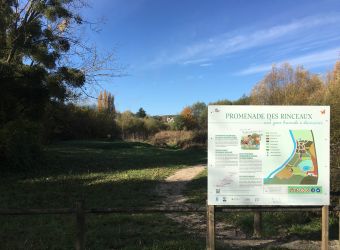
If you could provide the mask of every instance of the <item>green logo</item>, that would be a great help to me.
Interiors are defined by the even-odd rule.
[[[322,192],[322,186],[288,186],[288,193],[291,194],[321,194]]]

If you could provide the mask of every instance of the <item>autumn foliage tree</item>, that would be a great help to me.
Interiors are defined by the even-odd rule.
[[[287,63],[278,67],[274,65],[269,73],[265,75],[264,79],[259,82],[252,90],[250,100],[251,104],[276,105],[292,105],[313,104],[322,102],[320,93],[324,91],[325,86],[319,75],[313,74],[308,71],[301,66],[296,67],[295,69]]]
[[[191,130],[195,128],[196,124],[196,123],[192,108],[188,107],[186,107],[181,111],[180,115],[183,120],[184,129],[187,130]]]
[[[333,71],[328,73],[325,80],[319,75],[311,73],[301,66],[296,67],[295,69],[287,63],[280,66],[273,66],[270,72],[259,83],[254,86],[250,96],[250,104],[275,105],[330,105],[332,114],[331,125],[331,130],[332,138],[338,138],[340,134],[340,61],[335,64]]]
[[[325,90],[322,94],[321,92],[320,95],[324,98],[323,103],[327,104],[331,106],[331,135],[334,141],[338,141],[338,139],[340,136],[340,61],[338,61],[335,65],[333,71],[328,73]],[[339,154],[340,152],[340,143],[337,143],[339,148]]]
[[[116,110],[115,109],[114,100],[114,96],[109,92],[105,90],[103,91],[101,91],[99,95],[97,100],[97,104],[98,112],[103,112],[109,114],[115,114]]]
[[[334,70],[328,74],[325,94],[324,96],[326,104],[330,105],[331,109],[331,134],[330,132],[331,140],[331,185],[333,191],[340,192],[340,147],[340,140],[339,142],[340,134],[340,60],[335,65]]]
[[[275,105],[330,105],[331,111],[331,129],[330,133],[331,141],[331,186],[334,191],[339,191],[339,184],[338,180],[340,175],[339,169],[340,161],[340,145],[339,141],[340,133],[340,62],[336,62],[333,71],[328,73],[325,79],[316,74],[312,74],[301,66],[294,68],[288,64],[284,64],[278,67],[274,65],[271,70],[253,89],[250,96],[250,104]]]

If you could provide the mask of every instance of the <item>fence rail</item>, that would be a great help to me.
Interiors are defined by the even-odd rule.
[[[214,240],[215,229],[214,226],[214,214],[217,212],[255,212],[254,223],[254,233],[257,234],[261,232],[261,228],[259,228],[259,225],[261,218],[260,212],[300,212],[304,211],[317,212],[322,212],[323,206],[205,206],[207,207],[193,205],[181,206],[166,206],[144,207],[109,208],[94,208],[86,209],[83,201],[77,201],[74,208],[42,209],[0,209],[0,216],[13,216],[30,215],[63,214],[75,214],[76,220],[76,229],[75,250],[85,250],[86,214],[110,214],[114,213],[123,214],[136,214],[159,213],[207,213],[207,249],[215,249],[210,247],[215,245]],[[337,206],[329,207],[329,211],[338,212],[339,216],[339,230],[340,228],[340,204]],[[255,224],[255,220],[259,222]],[[339,241],[340,239],[340,231],[339,233]]]
[[[206,208],[201,206],[158,206],[156,207],[137,207],[115,208],[98,208],[84,209],[84,213],[89,214],[96,214],[117,213],[129,214],[132,213],[195,213],[197,212],[202,213],[206,213]],[[0,209],[0,215],[29,215],[50,214],[73,214],[77,212],[77,208],[61,208],[57,209]]]
[[[95,214],[118,213],[126,214],[135,213],[206,213],[206,207],[200,206],[156,206],[154,207],[137,207],[115,208],[96,208],[84,209],[85,214]],[[215,206],[215,211],[218,212],[299,212],[303,211],[316,212],[321,212],[322,206],[255,206]],[[77,212],[77,208],[60,208],[56,209],[0,209],[0,215],[22,215],[57,214],[73,214]],[[332,207],[329,207],[329,211],[340,212],[340,205]]]

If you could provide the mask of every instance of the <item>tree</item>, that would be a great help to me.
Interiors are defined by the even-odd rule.
[[[324,103],[330,105],[331,107],[331,137],[339,152],[340,152],[340,145],[339,143],[335,143],[338,139],[340,136],[340,61],[337,61],[332,72],[330,72],[327,76],[327,80],[325,89],[325,93],[326,94],[320,95],[324,97]]]
[[[222,99],[224,100],[219,100],[215,102],[209,104],[214,105],[232,105],[232,101],[231,101],[227,99]]]
[[[131,112],[130,111],[126,111],[117,115],[117,123],[121,130],[122,138],[123,139],[140,139],[145,140],[145,139],[161,130],[164,126],[161,121],[152,117],[147,116],[143,118],[140,118],[135,115]]]
[[[250,97],[244,94],[245,95],[243,95],[238,99],[232,102],[233,105],[249,105],[250,103]]]
[[[145,136],[148,137],[151,135],[153,135],[161,130],[163,126],[162,122],[152,117],[149,117],[147,116],[143,118],[145,132]]]
[[[331,109],[331,129],[330,133],[331,145],[331,183],[333,191],[335,184],[334,180],[339,177],[338,167],[340,163],[340,145],[338,141],[340,134],[340,62],[337,62],[334,67],[333,71],[327,74],[325,82],[319,75],[310,73],[301,66],[299,66],[294,69],[288,64],[281,65],[280,67],[273,66],[272,70],[253,88],[250,97],[251,104],[259,104],[294,105],[330,105]]]
[[[103,91],[101,91],[97,99],[97,106],[98,112],[103,112],[108,114],[112,114],[114,115],[116,111],[115,110],[114,100],[114,96],[109,92],[105,90]]]
[[[7,66],[11,67],[16,74],[11,74],[12,78],[11,81],[18,85],[17,81],[22,81],[26,72],[39,79],[40,86],[36,86],[36,88],[45,88],[50,98],[54,98],[60,100],[64,100],[68,97],[73,97],[72,89],[82,87],[85,82],[85,74],[81,69],[72,67],[64,60],[72,45],[80,44],[69,32],[75,24],[81,25],[82,21],[81,17],[75,13],[75,8],[72,8],[76,1],[48,0],[35,0],[21,1],[13,0],[11,1],[2,1],[0,11],[1,16],[2,30],[0,34],[1,52],[1,68],[3,72]]]
[[[340,134],[340,60],[335,65],[333,71],[328,74],[326,82],[326,90],[324,96],[326,104],[330,105],[331,113],[331,120],[330,118],[331,126],[330,136],[331,138],[331,170],[331,181],[332,191],[336,191],[339,192],[339,185],[337,185],[340,175],[340,168],[339,170],[340,162],[340,144],[339,140]]]
[[[103,106],[104,101],[103,100],[103,95],[101,91],[97,99],[97,106],[98,112],[102,112],[104,107]]]
[[[5,84],[2,87],[0,109],[2,123],[19,116],[30,119],[37,114],[41,115],[47,103],[51,101],[58,102],[71,101],[85,91],[84,84],[100,80],[104,76],[118,76],[118,72],[110,63],[112,55],[110,54],[105,57],[101,57],[95,48],[86,44],[78,31],[79,27],[88,23],[79,15],[80,9],[86,5],[82,0],[11,0],[0,2],[0,81]]]
[[[193,112],[193,111],[190,106],[186,107],[181,111],[180,116],[182,117],[184,125],[184,129],[189,130],[190,130],[194,129],[197,125]]]
[[[146,117],[146,115],[147,115],[145,110],[141,107],[136,114],[137,117],[142,118]]]
[[[276,105],[281,103],[283,95],[282,94],[282,89],[281,87],[286,85],[292,77],[292,73],[291,66],[285,63],[280,69],[275,65],[273,65],[271,70],[253,89],[251,95],[253,103],[258,104]]]
[[[0,80],[1,84],[0,99],[0,138],[6,137],[6,142],[0,139],[0,149],[4,152],[8,152],[10,144],[20,144],[20,136],[9,137],[16,131],[22,130],[22,134],[29,133],[38,133],[24,141],[26,142],[21,144],[30,148],[30,144],[38,143],[39,134],[42,129],[30,129],[26,124],[38,128],[47,114],[46,110],[58,104],[62,104],[67,101],[71,101],[80,96],[85,90],[84,86],[85,82],[90,83],[100,79],[99,76],[115,76],[115,69],[109,65],[110,57],[101,58],[95,48],[84,43],[78,32],[79,26],[87,24],[78,13],[80,8],[84,7],[83,0],[11,0],[5,1],[1,0],[0,5]],[[0,154],[0,161],[6,163],[16,153]],[[25,162],[32,162],[28,158]],[[29,142],[28,139],[36,141]]]
[[[117,118],[117,123],[121,130],[122,138],[123,139],[127,139],[128,135],[133,131],[134,127],[134,118],[135,118],[132,112],[128,111],[126,111],[124,112],[119,114]]]
[[[185,123],[184,118],[180,115],[176,115],[174,118],[174,122],[170,124],[170,128],[173,130],[181,130],[185,129]]]
[[[291,105],[314,104],[321,102],[320,96],[320,92],[323,92],[324,84],[321,78],[317,74],[312,74],[301,66],[294,68],[286,63],[278,67],[274,65],[271,70],[253,89],[250,96],[250,104],[277,105]]]
[[[206,129],[207,127],[207,116],[208,112],[207,105],[203,102],[197,102],[190,106],[192,113],[192,114],[195,120],[196,125],[198,129]]]

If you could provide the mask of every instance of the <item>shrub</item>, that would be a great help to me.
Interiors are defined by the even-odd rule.
[[[162,129],[163,129],[167,126],[159,120],[149,116],[145,116],[144,118],[140,118],[129,111],[125,111],[125,112],[118,114],[116,119],[117,125],[121,132],[122,138],[128,140],[145,140],[152,136],[156,133]]]
[[[57,139],[61,140],[80,139],[87,139],[110,138],[114,139],[119,137],[119,132],[117,128],[114,115],[106,112],[97,112],[94,108],[76,106],[72,104],[66,105],[53,103],[47,107],[47,114],[44,120],[44,139],[46,143]]]
[[[186,148],[196,146],[201,146],[206,144],[206,140],[207,136],[206,131],[161,131],[157,133],[156,133],[153,138],[152,137],[151,143],[157,146],[164,147]]]
[[[175,115],[174,122],[170,124],[170,129],[173,130],[184,130],[185,126],[185,123],[183,117],[181,115],[177,115],[176,117]]]
[[[161,130],[161,129],[167,127],[162,122],[152,117],[149,117],[147,116],[143,118],[145,132],[147,137],[151,136],[155,134]]]
[[[160,131],[153,136],[152,142],[154,145],[162,147],[182,147],[186,144],[191,141],[193,136],[193,132],[191,131]]]
[[[193,134],[193,142],[196,144],[207,145],[207,130],[195,130]]]
[[[0,158],[2,169],[0,170],[9,171],[30,171],[39,164],[42,157],[42,152],[41,139],[40,135],[41,127],[39,124],[30,121],[24,120],[17,120],[9,122],[3,126],[0,130]]]

